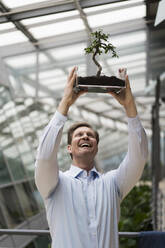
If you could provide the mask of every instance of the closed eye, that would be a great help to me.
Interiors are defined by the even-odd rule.
[[[91,133],[86,134],[90,137],[94,137],[92,138],[96,137]]]
[[[74,136],[79,137],[83,136],[83,133],[78,133]]]

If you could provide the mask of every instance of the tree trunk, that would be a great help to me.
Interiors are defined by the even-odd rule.
[[[97,51],[94,52],[96,53],[94,53],[92,58],[94,62],[98,68],[98,70],[96,76],[99,77],[100,77],[100,76],[102,69],[101,65],[99,64],[95,57],[97,53]]]

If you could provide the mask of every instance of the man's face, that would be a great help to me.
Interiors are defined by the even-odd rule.
[[[96,139],[95,132],[90,128],[84,126],[78,128],[73,132],[71,145],[68,145],[68,152],[72,154],[73,158],[85,156],[89,156],[92,158],[94,158],[98,150],[97,140]]]

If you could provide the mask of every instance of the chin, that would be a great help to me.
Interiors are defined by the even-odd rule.
[[[87,151],[81,151],[80,154],[87,154],[85,155],[89,154],[90,155],[94,153],[91,151],[85,150]]]

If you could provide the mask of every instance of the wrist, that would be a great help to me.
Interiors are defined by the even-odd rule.
[[[70,105],[66,99],[64,97],[60,102],[57,110],[63,115],[67,116],[67,115]]]
[[[137,115],[137,110],[134,100],[133,102],[125,106],[124,106],[126,113],[127,117],[132,118],[136,117]]]

